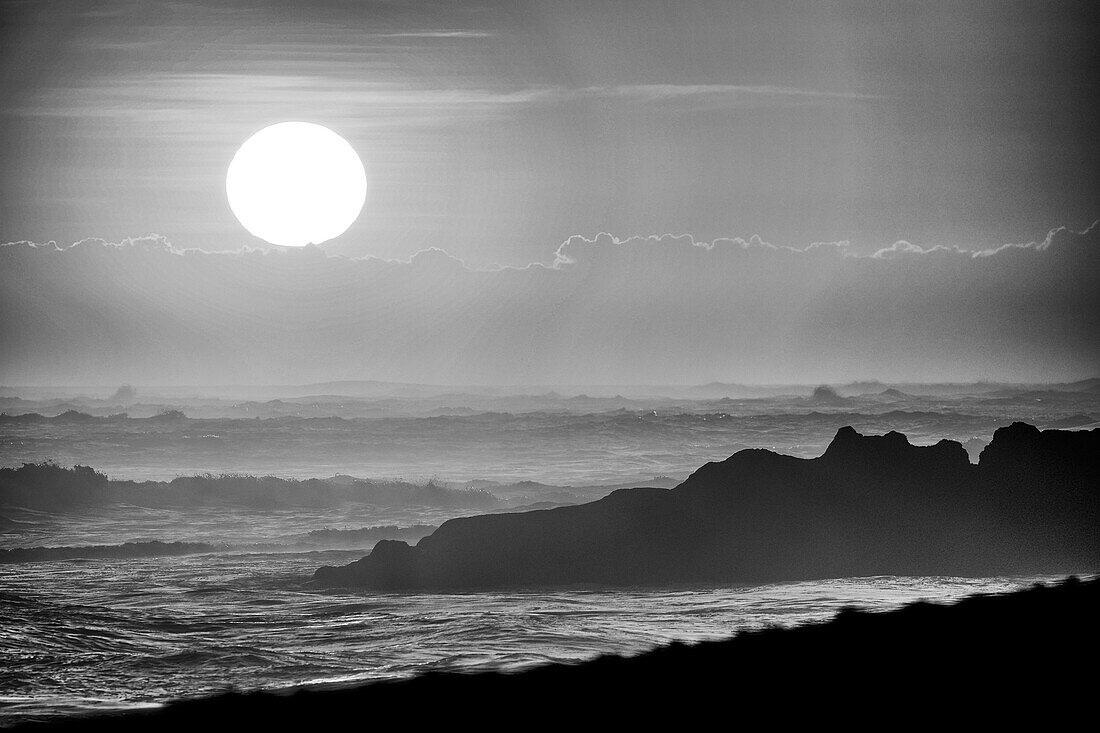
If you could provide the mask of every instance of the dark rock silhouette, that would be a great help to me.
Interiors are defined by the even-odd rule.
[[[309,730],[338,721],[407,724],[436,729],[475,724],[481,729],[510,729],[535,722],[535,728],[609,725],[647,730],[659,725],[678,730],[711,727],[716,720],[772,721],[817,727],[827,720],[850,726],[858,721],[887,726],[900,722],[937,727],[945,724],[1050,728],[1077,727],[1088,710],[1077,705],[1094,697],[1094,675],[1087,672],[1097,655],[1100,579],[1082,582],[1072,578],[1054,587],[1038,586],[1012,594],[969,597],[953,605],[915,603],[888,614],[846,610],[829,622],[786,629],[775,628],[742,633],[730,639],[693,645],[674,644],[631,658],[607,656],[577,665],[547,665],[517,673],[434,672],[413,678],[340,688],[276,693],[235,693],[174,703],[160,709],[22,725],[19,730],[195,731],[204,729]]]
[[[852,399],[843,397],[836,392],[838,391],[827,385],[821,385],[815,388],[809,400],[813,404],[829,406],[829,405],[838,406],[848,405],[853,403]]]
[[[840,430],[822,457],[802,459],[757,449],[740,451],[723,462],[706,464],[673,490],[646,488],[621,490],[588,504],[514,514],[495,514],[453,519],[412,547],[399,542],[380,543],[371,555],[344,567],[321,567],[313,577],[318,584],[360,586],[378,589],[448,589],[588,584],[736,583],[874,575],[968,575],[1083,572],[1100,568],[1099,430],[1084,432],[1041,431],[1020,422],[998,430],[975,466],[960,443],[945,440],[929,447],[912,446],[904,435],[862,436],[849,426]]]

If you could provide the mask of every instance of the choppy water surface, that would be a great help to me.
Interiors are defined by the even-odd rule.
[[[361,533],[317,531],[436,524],[473,508],[356,505],[260,510],[229,506],[143,507],[114,504],[60,514],[7,506],[0,516],[0,549],[105,545],[149,541],[206,543],[211,554],[117,560],[78,560],[0,564],[0,724],[96,710],[163,704],[167,700],[236,689],[269,689],[409,676],[430,669],[513,669],[540,663],[575,661],[607,653],[634,654],[664,643],[727,637],[742,629],[824,620],[849,604],[882,611],[919,599],[947,601],[978,592],[1004,592],[1052,578],[862,578],[730,588],[592,589],[466,594],[387,594],[313,589],[306,583],[317,567],[352,562],[370,550]],[[152,419],[70,417],[0,419],[0,466],[52,458],[65,466],[83,462],[118,478],[169,480],[179,474],[227,471],[295,477],[358,476],[510,481],[527,479],[576,488],[576,495],[508,495],[515,502],[595,499],[610,482],[643,485],[656,475],[682,479],[707,461],[723,459],[742,447],[763,447],[802,457],[818,456],[843,424],[874,434],[900,429],[918,444],[949,438],[965,441],[973,459],[997,427],[1022,418],[1047,427],[1093,424],[1096,395],[929,399],[896,393],[824,407],[798,400],[668,402],[646,409],[636,400],[576,407],[580,397],[538,397],[537,412],[507,413],[509,400],[466,414],[431,414],[461,409],[471,397],[441,397],[394,417],[389,404],[344,406],[264,403],[262,419],[251,419],[251,402],[213,413],[201,402],[180,406],[201,416]]]
[[[289,553],[232,553],[144,559],[47,562],[0,566],[0,723],[90,710],[158,704],[170,699],[237,689],[271,688],[406,676],[437,668],[511,669],[552,661],[575,661],[606,653],[633,654],[674,640],[693,641],[725,637],[739,630],[771,624],[789,625],[828,618],[846,604],[886,610],[916,599],[949,600],[977,592],[1001,592],[1028,585],[1038,578],[862,578],[730,588],[680,588],[660,590],[572,590],[465,594],[382,594],[312,590],[303,583],[318,565],[348,562],[363,554],[361,550]]]
[[[181,419],[162,422],[137,419],[101,419],[76,421],[0,422],[0,465],[17,466],[24,461],[54,460],[63,465],[86,464],[119,479],[161,480],[208,471],[305,478],[330,476],[336,472],[374,478],[442,479],[461,482],[476,478],[503,481],[531,480],[562,485],[644,480],[661,475],[682,479],[708,461],[722,460],[742,448],[766,448],[805,458],[820,455],[841,426],[849,425],[872,435],[900,429],[915,443],[933,443],[942,438],[988,440],[996,428],[1012,421],[983,404],[981,414],[919,410],[866,413],[809,411],[802,414],[736,414],[728,412],[624,411],[591,414],[541,413],[363,419],[315,418],[228,419]],[[1082,410],[1075,402],[1062,410]]]

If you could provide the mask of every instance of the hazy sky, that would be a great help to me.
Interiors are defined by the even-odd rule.
[[[291,119],[323,123],[348,138],[367,166],[370,190],[363,216],[345,235],[324,245],[328,252],[405,258],[426,247],[439,247],[473,265],[546,263],[569,236],[690,234],[700,240],[755,235],[784,247],[843,240],[865,253],[898,241],[975,248],[1040,239],[1054,226],[1083,229],[1100,215],[1100,154],[1094,140],[1100,26],[1096,2],[975,3],[591,2],[161,2],[4,2],[0,10],[2,67],[0,239],[71,242],[95,235],[112,241],[158,232],[178,247],[222,250],[260,244],[237,224],[224,199],[224,175],[235,149],[266,124]]]
[[[1099,374],[1100,147],[1095,143],[1100,25],[1099,3],[467,2],[0,2],[0,160],[0,291],[0,384],[265,384],[354,379],[491,384],[685,383],[715,380],[778,383],[849,380],[1072,379]],[[288,120],[322,123],[350,140],[366,166],[370,191],[361,217],[343,236],[303,251],[272,251],[240,227],[225,200],[225,172],[239,144],[265,125]]]
[[[552,266],[474,270],[440,250],[423,251],[407,262],[328,255],[316,246],[285,251],[233,253],[176,252],[164,240],[143,240],[115,245],[91,240],[65,249],[14,243],[0,249],[0,384],[297,384],[336,379],[371,379],[442,384],[689,384],[715,380],[767,383],[841,382],[864,378],[900,381],[1000,380],[1057,381],[1097,375],[1100,359],[1100,223],[1083,234],[1060,229],[1034,244],[974,252],[899,243],[869,256],[856,256],[844,245],[819,245],[800,252],[760,242],[731,240],[571,238],[556,251]]]

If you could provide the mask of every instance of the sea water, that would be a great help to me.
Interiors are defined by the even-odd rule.
[[[90,711],[159,705],[173,699],[237,690],[272,689],[396,678],[439,669],[515,669],[551,662],[574,662],[605,654],[635,654],[673,641],[694,642],[727,637],[741,630],[825,620],[847,605],[883,611],[920,599],[950,601],[970,594],[1011,591],[1045,578],[872,577],[729,587],[527,589],[513,592],[384,594],[355,590],[322,590],[306,584],[318,565],[351,562],[364,552],[344,551],[227,552],[175,557],[22,563],[0,566],[0,724]]]

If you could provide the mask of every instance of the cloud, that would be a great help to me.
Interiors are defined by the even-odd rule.
[[[467,38],[471,39],[490,38],[499,35],[493,32],[480,30],[453,30],[427,30],[381,33],[371,34],[376,38],[423,38],[427,39],[442,38]]]
[[[1026,250],[1031,249],[1041,251],[1060,246],[1070,247],[1084,242],[1086,247],[1092,244],[1086,244],[1095,240],[1097,231],[1100,230],[1100,218],[1091,224],[1083,232],[1076,232],[1064,226],[1051,229],[1043,240],[1029,243],[1003,244],[997,247],[983,249],[972,253],[976,257],[986,257],[1013,250]]]
[[[283,383],[362,378],[439,383],[552,384],[708,382],[809,383],[850,379],[1070,379],[1100,372],[1100,226],[1080,233],[1059,227],[1041,242],[982,250],[897,243],[870,256],[855,256],[844,242],[816,243],[801,249],[775,246],[756,236],[699,242],[689,235],[570,237],[546,264],[476,269],[436,247],[402,260],[340,257],[316,247],[211,253],[174,247],[156,234],[113,243],[91,238],[67,247],[20,242],[0,246],[0,383],[140,384]]]
[[[925,248],[903,240],[899,240],[888,247],[882,248],[874,252],[871,256],[877,259],[883,259],[907,255],[924,255],[939,252],[970,254],[959,248],[940,245]]]
[[[599,87],[588,87],[569,91],[564,94],[579,97],[619,98],[640,102],[653,103],[687,101],[712,107],[731,107],[749,104],[758,105],[766,103],[818,102],[830,100],[865,100],[880,99],[880,96],[854,92],[840,92],[768,85],[690,84],[635,84]]]
[[[261,71],[209,72],[154,71],[104,75],[87,79],[74,86],[41,88],[20,104],[9,106],[3,113],[20,116],[128,121],[138,126],[161,125],[186,129],[200,121],[209,125],[215,112],[215,119],[280,117],[288,110],[311,109],[311,114],[331,120],[345,119],[362,126],[454,124],[504,116],[520,110],[583,100],[663,107],[683,110],[818,104],[876,99],[871,95],[776,86],[699,84],[643,84],[570,88],[558,85],[488,86],[466,78],[440,89],[404,80],[366,79],[357,74],[332,74],[330,66],[312,72],[310,63],[298,63],[280,72],[287,64],[278,62]]]

